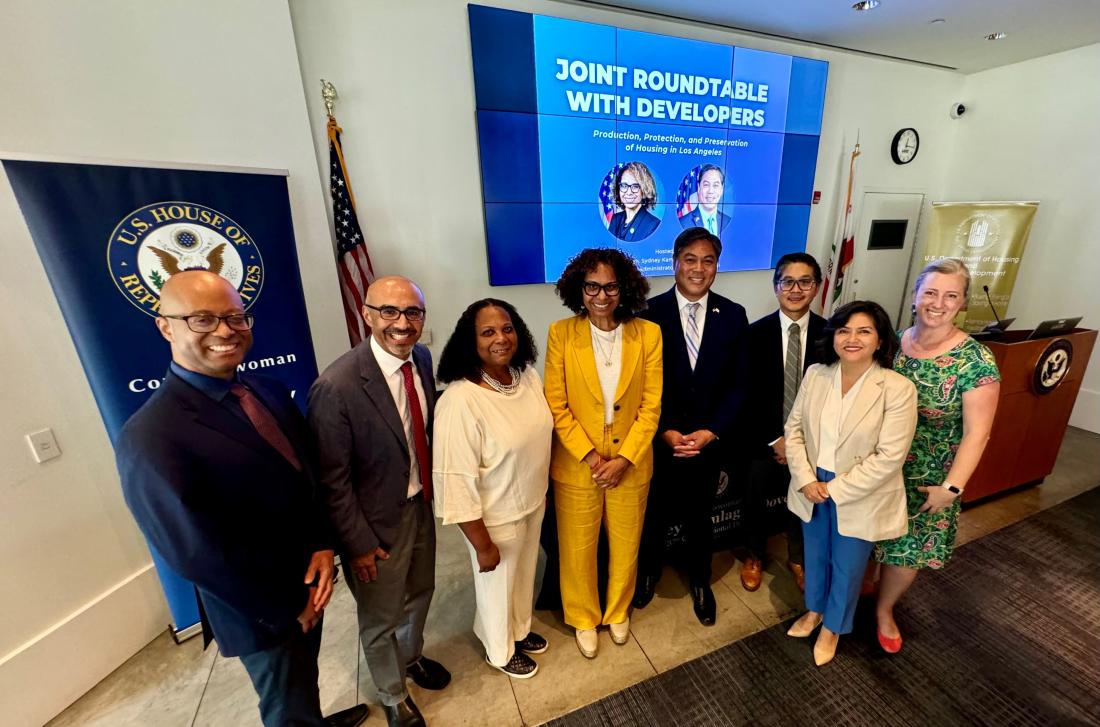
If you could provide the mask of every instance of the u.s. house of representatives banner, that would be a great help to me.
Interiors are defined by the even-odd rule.
[[[170,359],[170,349],[155,327],[162,285],[172,274],[185,269],[203,268],[220,274],[238,290],[246,309],[255,315],[255,345],[241,368],[279,378],[291,389],[300,407],[317,371],[300,278],[285,173],[281,171],[123,166],[110,163],[67,163],[5,158],[2,162],[65,319],[110,438],[113,442],[123,424],[161,384]],[[154,551],[153,556],[178,634],[200,621],[192,585],[169,570]]]
[[[921,267],[934,260],[950,257],[960,258],[968,265],[972,278],[965,315],[965,322],[960,324],[968,331],[975,332],[996,321],[984,291],[986,285],[998,315],[1005,316],[1021,260],[1025,250],[1038,202],[959,202],[954,203],[934,203]]]

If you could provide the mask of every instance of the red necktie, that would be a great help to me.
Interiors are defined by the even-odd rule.
[[[284,457],[297,470],[301,472],[302,468],[293,447],[273,415],[251,391],[241,384],[235,383],[230,388],[230,393],[238,397],[242,409],[261,437]]]
[[[432,496],[431,457],[427,439],[424,419],[419,398],[413,380],[412,363],[407,361],[401,366],[407,398],[412,420],[416,454],[420,480],[423,487],[422,493],[425,500],[430,501]]]

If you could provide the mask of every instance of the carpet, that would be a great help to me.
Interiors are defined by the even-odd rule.
[[[906,641],[899,655],[886,655],[877,644],[872,602],[860,603],[854,632],[842,638],[835,660],[821,669],[812,665],[812,641],[786,637],[789,622],[772,627],[547,723],[559,727],[602,725],[884,725],[1100,725],[1100,583],[1096,574],[1100,555],[1100,487],[958,548],[948,569],[921,574],[895,613]]]

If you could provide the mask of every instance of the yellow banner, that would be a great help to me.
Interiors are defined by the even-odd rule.
[[[996,320],[982,286],[988,286],[989,296],[1001,318],[1006,315],[1011,295],[1036,211],[1039,202],[969,202],[965,203],[934,203],[921,267],[932,261],[948,257],[959,258],[967,264],[972,276],[967,309],[959,314],[956,323],[971,333]]]

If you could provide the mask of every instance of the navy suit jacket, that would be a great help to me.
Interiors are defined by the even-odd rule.
[[[749,343],[752,352],[749,364],[749,374],[752,386],[741,435],[748,454],[761,458],[771,457],[773,450],[766,444],[784,436],[783,404],[785,359],[783,351],[779,314],[778,310],[752,323],[749,328]],[[820,361],[817,343],[822,336],[825,325],[825,319],[813,312],[809,312],[809,323],[803,369],[803,373],[811,365]]]
[[[296,618],[306,606],[309,592],[303,581],[312,553],[332,547],[328,524],[309,467],[309,440],[304,419],[279,381],[251,376],[241,378],[277,419],[306,470],[301,473],[263,439],[250,423],[169,371],[164,383],[124,425],[115,447],[124,497],[146,539],[170,567],[196,586],[202,608],[205,643],[216,637],[222,655],[244,655],[267,649],[285,639],[290,630],[300,628]]]
[[[697,206],[691,213],[680,218],[679,219],[681,226],[685,229],[696,227],[705,227],[701,212]],[[729,223],[731,218],[720,210],[717,212],[718,230],[719,235],[724,230]]]
[[[614,214],[609,223],[608,230],[619,239],[626,241],[637,241],[647,238],[654,233],[660,224],[660,218],[648,210],[643,209],[638,211],[631,223],[626,224],[626,213],[621,211]]]
[[[695,369],[691,368],[674,288],[650,299],[647,308],[640,316],[659,325],[662,332],[664,357],[662,407],[656,442],[663,443],[659,434],[670,429],[686,434],[699,429],[709,429],[721,439],[733,433],[746,391],[747,340],[748,324],[745,309],[740,305],[712,291],[709,295],[702,339]],[[666,452],[668,447],[656,446],[655,451]]]

